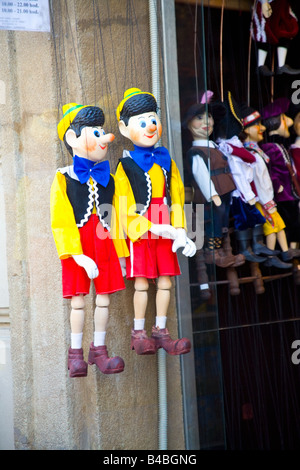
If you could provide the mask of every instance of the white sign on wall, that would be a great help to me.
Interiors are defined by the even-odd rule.
[[[0,29],[5,30],[35,31],[50,32],[50,25],[49,4],[49,0],[20,1],[6,0],[0,0]]]

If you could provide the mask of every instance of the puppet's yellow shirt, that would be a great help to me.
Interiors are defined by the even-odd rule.
[[[50,201],[51,223],[52,232],[59,257],[61,259],[67,258],[73,255],[83,254],[79,230],[76,224],[73,208],[68,198],[66,190],[66,178],[61,172],[57,171],[51,187]],[[123,230],[119,226],[118,215],[114,207],[114,196],[112,205],[113,205],[111,220],[111,229],[110,234],[117,252],[118,257],[127,257],[129,253],[123,234]],[[96,213],[95,206],[92,213]]]
[[[122,162],[118,165],[115,177],[115,207],[118,214],[118,217],[126,235],[134,242],[150,229],[152,223],[145,217],[136,213],[136,204],[131,186],[123,167]],[[176,228],[186,228],[186,222],[184,210],[184,197],[185,199],[184,186],[178,168],[174,160],[171,160],[171,170],[170,193],[171,201],[170,216],[171,224]],[[155,163],[148,173],[150,177],[152,186],[152,198],[164,197],[165,178],[162,170],[160,166]]]

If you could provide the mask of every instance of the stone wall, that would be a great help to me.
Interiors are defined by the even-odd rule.
[[[69,316],[70,304],[61,297],[61,269],[50,227],[49,198],[51,185],[57,167],[72,163],[66,151],[58,139],[56,126],[62,115],[62,105],[68,102],[99,105],[104,109],[106,116],[105,128],[115,134],[116,138],[110,149],[109,158],[113,172],[124,147],[128,145],[119,134],[114,112],[126,89],[135,86],[151,91],[148,0],[125,1],[55,0],[50,3],[52,33],[16,31],[0,31],[1,66],[0,80],[5,86],[5,97],[0,104],[0,136],[7,232],[7,256],[10,308],[12,362],[13,366],[15,449],[103,449],[156,449],[158,445],[158,425],[157,356],[142,357],[130,350],[130,333],[133,323],[132,297],[133,287],[131,281],[126,281],[126,290],[111,296],[110,319],[107,335],[107,345],[112,355],[121,355],[125,362],[125,370],[121,374],[106,376],[90,365],[87,378],[69,379],[67,367],[67,352],[70,336]],[[180,361],[178,357],[167,357],[168,403],[168,449],[184,449]],[[86,319],[84,333],[84,350],[86,358],[93,333],[94,292],[92,287],[86,303]],[[168,324],[171,335],[177,336],[175,292],[173,287]],[[149,332],[155,317],[155,285],[151,285],[146,327]]]

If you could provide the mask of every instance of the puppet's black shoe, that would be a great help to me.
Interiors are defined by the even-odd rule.
[[[274,72],[270,71],[270,69],[265,65],[261,65],[263,66],[259,66],[258,69],[259,74],[266,77],[273,76],[274,76]]]
[[[298,69],[294,69],[290,67],[291,66],[285,64],[285,65],[282,66],[277,68],[277,72],[276,70],[277,75],[285,74],[294,75],[300,75],[300,70]]]
[[[288,269],[293,267],[292,263],[287,263],[282,261],[276,256],[270,256],[263,264],[264,266],[269,267],[274,267],[282,269]]]
[[[89,365],[95,364],[103,374],[113,374],[122,372],[124,369],[124,362],[122,358],[118,356],[112,357],[108,357],[107,347],[104,345],[95,347],[93,343],[91,343],[90,348],[88,360]]]
[[[83,377],[87,376],[87,363],[84,361],[83,356],[83,350],[82,348],[78,349],[75,349],[69,348],[68,355],[68,364],[69,376],[72,377]]]

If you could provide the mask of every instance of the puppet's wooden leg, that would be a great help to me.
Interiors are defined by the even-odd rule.
[[[188,353],[191,348],[191,342],[186,338],[184,338],[173,340],[170,336],[168,329],[166,328],[167,310],[169,304],[170,294],[170,290],[173,285],[169,276],[161,276],[158,278],[157,287],[158,287],[156,299],[156,306],[157,310],[156,325],[152,329],[152,333],[151,338],[153,338],[156,345],[156,349],[163,348],[169,355],[176,355]]]
[[[131,331],[131,349],[135,351],[138,355],[144,355],[155,354],[156,352],[155,342],[152,338],[148,338],[146,331],[144,328],[145,315],[148,301],[148,292],[149,284],[146,278],[139,277],[135,279],[134,308],[134,319],[135,327]]]
[[[109,295],[96,295],[96,306],[94,320],[95,325],[94,342],[90,346],[88,361],[90,365],[96,364],[100,371],[105,374],[112,374],[122,372],[124,369],[124,362],[121,357],[117,356],[110,358],[108,355],[107,348],[105,344],[105,337],[108,320],[108,310],[110,302]]]
[[[71,300],[71,306],[72,308],[70,316],[71,332],[71,346],[68,351],[68,368],[70,377],[83,377],[87,376],[87,364],[84,360],[83,355],[83,350],[81,346],[84,321],[84,308],[85,304],[83,296],[79,295],[80,296],[73,296]]]
[[[206,266],[204,258],[204,254],[202,249],[196,251],[196,260],[197,278],[200,290],[201,299],[206,300],[210,299],[211,295],[211,291],[209,287],[209,278],[208,278]]]
[[[250,266],[251,272],[252,277],[254,277],[253,283],[254,285],[256,294],[261,294],[265,292],[265,290],[261,272],[259,266],[260,265],[256,262],[250,262]]]
[[[229,267],[226,269],[227,277],[227,278],[229,282],[229,286],[230,294],[233,295],[238,295],[240,294],[239,281],[236,270],[234,267]]]

